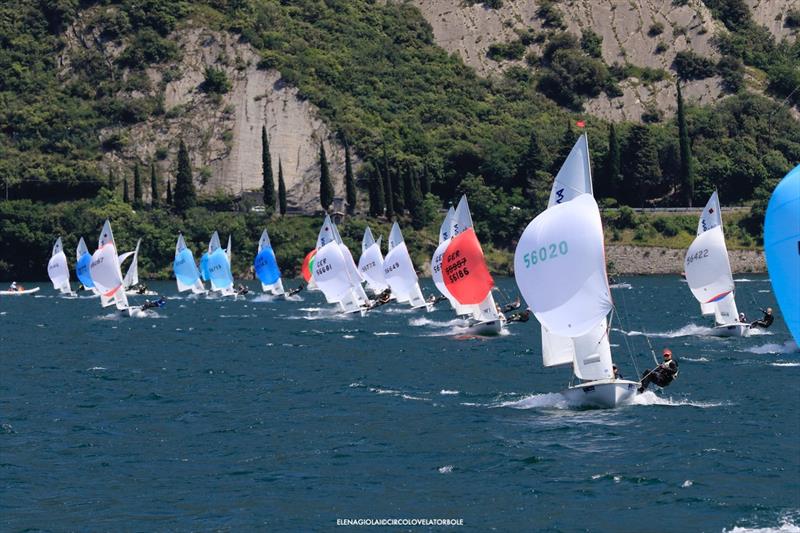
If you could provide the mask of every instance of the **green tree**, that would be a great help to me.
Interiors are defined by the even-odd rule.
[[[127,177],[126,176],[123,180],[123,202],[126,203],[130,203],[130,202]]]
[[[334,190],[330,175],[326,154],[324,147],[324,143],[320,141],[320,153],[319,157],[320,167],[320,201],[323,210],[328,210],[333,201]]]
[[[137,162],[134,167],[134,198],[133,205],[134,209],[140,209],[144,206],[143,201],[142,187],[140,173],[139,165]]]
[[[286,215],[287,205],[286,189],[282,167],[282,162],[279,156],[278,181],[278,193],[279,211],[281,215]]]
[[[173,203],[172,191],[171,184],[171,180],[168,179],[166,193],[166,197],[165,201],[168,206],[171,206]]]
[[[626,145],[623,160],[624,191],[621,195],[623,200],[629,205],[643,207],[648,196],[649,190],[653,184],[659,181],[662,173],[660,167],[658,150],[654,139],[647,127],[637,123],[631,128]]]
[[[268,213],[274,212],[275,204],[275,187],[271,163],[271,158],[267,133],[265,126],[262,126],[261,138],[262,150],[262,165],[263,187],[263,201]]]
[[[411,192],[408,196],[408,205],[411,218],[411,222],[413,227],[418,230],[424,228],[430,222],[427,212],[423,203],[424,197],[422,193],[420,183],[415,169],[410,166],[408,174],[410,178],[407,185]]]
[[[114,192],[116,187],[116,182],[114,174],[113,169],[109,167],[108,174],[107,183],[107,187],[109,191]]]
[[[370,186],[369,190],[370,194],[370,213],[376,217],[383,216],[385,209],[385,197],[382,178],[377,161],[373,161],[371,170],[369,176],[369,182]]]
[[[196,205],[196,193],[193,181],[191,165],[188,150],[183,140],[180,140],[178,155],[178,165],[174,195],[174,204],[177,211],[182,213]]]
[[[416,171],[410,162],[407,162],[405,166],[405,171],[402,177],[403,182],[404,204],[408,209],[410,213],[415,197],[415,191]]]
[[[385,144],[384,143],[383,152],[383,158],[382,179],[384,192],[385,214],[387,218],[391,219],[391,218],[395,212],[394,205],[394,197],[392,187],[392,180],[390,176],[390,168]]]
[[[520,159],[518,165],[514,185],[521,188],[524,196],[528,197],[533,191],[535,187],[535,179],[537,172],[544,169],[545,165],[540,142],[535,128],[533,128],[530,133],[528,145],[526,151]]]
[[[691,207],[694,194],[694,172],[692,160],[691,148],[685,114],[684,104],[681,91],[680,82],[677,82],[677,117],[679,136],[680,170],[682,185],[682,195],[687,206]]]
[[[355,213],[357,198],[357,194],[355,180],[352,167],[349,143],[348,143],[345,137],[344,141],[345,157],[345,183],[346,193],[347,213],[351,215]]]
[[[608,151],[605,164],[605,183],[601,195],[608,197],[616,197],[619,192],[620,178],[620,167],[621,163],[620,154],[620,147],[615,125],[612,123],[610,126]]]
[[[431,192],[431,188],[429,170],[428,166],[427,161],[423,161],[422,173],[420,177],[420,189],[423,197]]]
[[[156,208],[160,205],[160,197],[159,192],[158,181],[156,171],[155,163],[151,163],[151,207]]]
[[[395,167],[391,175],[391,184],[393,196],[392,200],[393,200],[394,213],[398,216],[402,216],[404,213],[404,199],[405,201],[404,192],[403,181],[399,162],[396,162]]]
[[[551,168],[551,172],[554,176],[556,175],[567,158],[576,141],[575,133],[572,127],[572,120],[568,120],[566,128],[560,140],[558,147],[558,154],[556,158],[552,163]]]

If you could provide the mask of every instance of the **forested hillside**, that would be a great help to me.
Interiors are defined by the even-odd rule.
[[[800,122],[796,119],[800,95],[800,46],[794,34],[781,42],[757,24],[741,0],[706,0],[706,5],[727,30],[714,43],[722,56],[731,58],[727,75],[734,82],[740,74],[765,79],[763,92],[732,84],[724,98],[702,107],[687,97],[681,116],[612,124],[581,111],[581,101],[598,90],[613,95],[615,85],[624,79],[654,77],[675,85],[719,67],[687,54],[676,73],[603,62],[598,58],[596,38],[567,31],[555,23],[520,36],[522,43],[538,43],[536,64],[512,66],[487,79],[435,44],[432,28],[414,4],[357,0],[211,0],[192,2],[177,0],[8,0],[0,4],[0,177],[10,198],[49,203],[94,198],[105,188],[119,199],[133,196],[134,167],[140,165],[149,186],[151,164],[158,165],[157,189],[162,205],[168,181],[174,186],[180,137],[151,152],[136,149],[149,141],[149,132],[171,132],[174,120],[203,123],[206,116],[168,106],[167,88],[187,75],[185,32],[195,27],[231,36],[235,45],[256,53],[258,70],[274,72],[280,83],[263,91],[292,86],[298,98],[311,104],[331,135],[323,141],[350,146],[355,164],[360,210],[380,217],[407,216],[430,190],[426,206],[445,206],[463,191],[489,199],[478,230],[497,247],[509,247],[527,221],[542,207],[553,176],[581,130],[589,133],[597,195],[608,205],[669,206],[701,203],[717,187],[724,204],[762,204],[778,179],[800,160]],[[249,81],[248,66],[237,57],[216,57],[194,89],[204,108],[222,116],[237,112],[223,100],[237,74]],[[201,193],[200,205],[226,212],[240,204],[225,190],[211,198]],[[215,187],[205,168],[192,167],[193,178],[210,191]],[[758,217],[742,223],[756,237]],[[3,235],[1,254],[7,258],[12,242]],[[427,215],[416,213],[418,227],[433,223]],[[277,184],[279,154],[273,153],[271,163]],[[304,194],[316,194],[320,186],[308,182]],[[344,176],[337,173],[331,177],[341,191]],[[8,216],[25,207],[5,206]],[[554,13],[559,2],[542,3]],[[683,146],[678,121],[686,125]],[[494,50],[494,54],[517,54],[514,50]]]

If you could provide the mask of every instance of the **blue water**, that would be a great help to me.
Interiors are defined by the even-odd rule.
[[[0,297],[0,424],[0,530],[222,530],[316,531],[336,528],[336,518],[460,518],[464,526],[402,529],[480,531],[738,531],[754,528],[793,530],[800,522],[800,394],[800,354],[787,350],[788,331],[779,316],[769,334],[741,340],[705,337],[707,323],[685,284],[673,277],[623,278],[633,288],[613,290],[622,319],[612,334],[616,361],[627,378],[642,370],[653,362],[642,331],[650,332],[656,350],[669,345],[680,363],[681,377],[662,394],[646,393],[633,405],[614,410],[576,410],[564,405],[557,393],[569,380],[569,369],[542,369],[537,322],[511,325],[507,336],[485,340],[469,339],[444,308],[429,314],[389,305],[364,317],[330,317],[320,293],[301,293],[303,301],[271,301],[252,292],[245,301],[176,297],[174,283],[150,284],[170,298],[166,307],[139,319],[118,319],[93,299],[62,299],[44,287],[37,297]],[[748,276],[752,281],[738,281],[737,302],[748,314],[774,302],[766,277]],[[512,294],[514,281],[504,278],[499,285]]]

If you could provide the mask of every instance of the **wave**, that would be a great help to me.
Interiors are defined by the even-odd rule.
[[[613,284],[609,286],[609,288],[614,289],[632,289],[633,287],[631,284],[627,283],[616,283],[618,284]]]
[[[567,409],[570,407],[564,396],[559,393],[543,393],[541,394],[533,394],[517,400],[495,403],[492,407],[507,407],[517,409],[537,409],[548,408]]]
[[[776,363],[771,363],[771,366],[782,367],[796,367],[800,366],[800,363],[794,362],[774,362]]]
[[[690,324],[679,329],[662,332],[645,332],[633,330],[627,332],[623,330],[614,328],[614,331],[618,331],[628,336],[644,336],[662,338],[672,338],[688,336],[713,336],[713,328],[694,324]]]
[[[378,336],[390,336],[399,335],[399,333],[397,332],[386,331],[382,332],[373,332],[373,335]]]
[[[263,293],[258,295],[250,300],[255,303],[271,303],[276,302],[277,296],[270,294]]]
[[[443,389],[440,391],[440,395],[457,395],[461,392],[460,391],[456,390],[451,390]]]
[[[439,468],[438,467],[438,472],[444,474],[452,473],[453,469],[453,465],[446,465]]]
[[[678,400],[674,400],[670,397],[666,398],[657,395],[651,391],[647,391],[637,395],[632,398],[631,405],[646,406],[687,406],[701,408],[713,408],[731,404],[728,402],[695,402],[683,399]]]
[[[757,354],[785,354],[794,353],[800,351],[797,344],[792,340],[787,340],[783,344],[773,343],[768,343],[763,345],[747,348],[746,351]]]
[[[800,533],[800,525],[798,525],[799,512],[795,511],[785,513],[778,518],[779,522],[776,527],[758,527],[736,526],[731,529],[724,528],[722,533]]]
[[[409,320],[409,325],[416,327],[424,327],[426,326],[438,328],[444,328],[461,327],[465,329],[470,323],[466,320],[457,318],[446,321],[436,321],[426,317],[420,317]]]
[[[694,358],[686,357],[681,357],[681,361],[698,362],[710,362],[708,361],[710,360],[705,357]]]

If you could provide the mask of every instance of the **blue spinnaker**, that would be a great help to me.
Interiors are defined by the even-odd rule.
[[[89,267],[93,256],[87,252],[85,252],[76,263],[76,274],[82,284],[86,288],[91,288],[95,286],[90,274]]]
[[[213,289],[221,289],[232,288],[233,284],[233,279],[226,252],[220,248],[211,254],[208,259],[208,269]]]
[[[277,264],[275,255],[271,247],[265,247],[257,255],[254,262],[255,271],[258,278],[264,285],[272,285],[280,279],[280,272]]]
[[[210,274],[208,268],[208,252],[206,252],[201,256],[200,265],[200,274],[202,281],[206,281],[210,280]]]
[[[800,345],[800,165],[789,172],[778,185],[772,195],[767,208],[764,227],[764,243],[767,265],[774,293],[779,305],[783,318],[796,342]]]
[[[178,253],[175,258],[173,265],[175,275],[177,280],[185,287],[193,287],[199,278],[198,272],[194,262],[193,253],[187,248]]]

